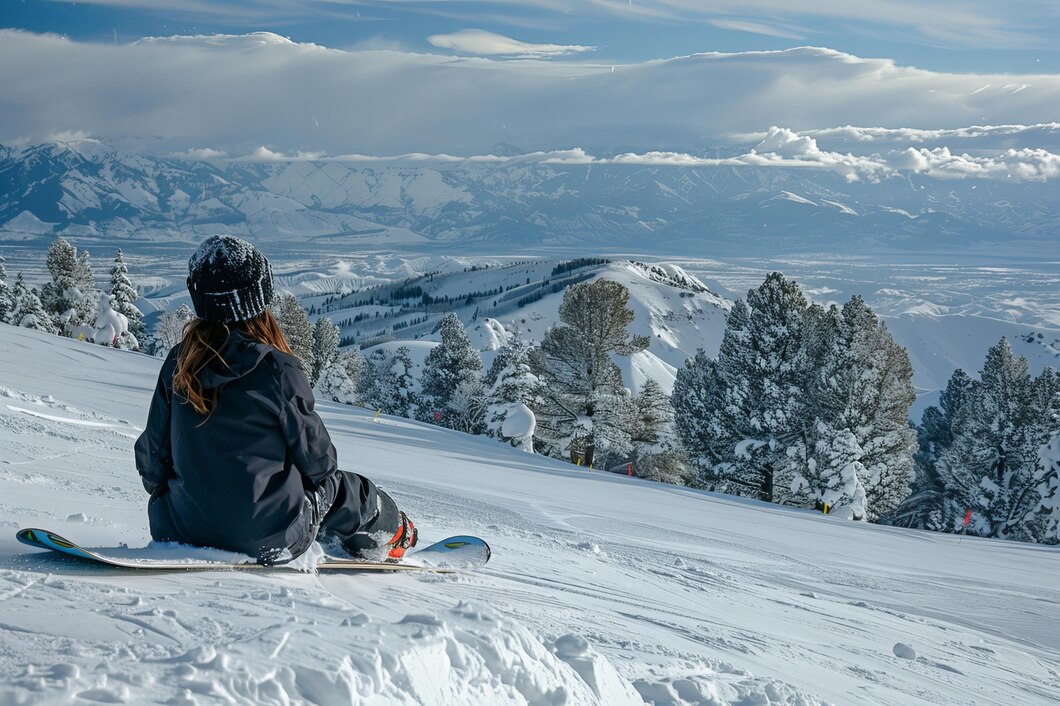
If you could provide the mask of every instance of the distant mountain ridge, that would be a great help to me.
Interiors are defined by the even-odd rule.
[[[627,164],[556,164],[535,155],[480,161],[201,160],[139,155],[96,142],[39,144],[22,149],[0,146],[0,241],[46,239],[58,234],[87,239],[196,240],[209,233],[228,232],[266,241],[302,241],[309,247],[334,248],[353,243],[377,246],[494,243],[516,246],[593,246],[595,250],[612,247],[706,256],[719,252],[844,251],[868,246],[909,250],[1028,245],[1028,250],[1053,245],[1060,226],[1060,210],[1052,183],[892,178],[876,183],[849,180],[829,171],[787,168],[642,166]]]

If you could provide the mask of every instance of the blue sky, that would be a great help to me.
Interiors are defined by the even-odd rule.
[[[427,38],[473,28],[529,43],[596,47],[579,55],[583,61],[634,62],[706,51],[736,52],[810,45],[827,47],[863,57],[887,57],[900,64],[938,71],[1021,74],[1060,71],[1060,4],[1046,0],[967,0],[963,2],[920,2],[912,0],[819,0],[810,3],[785,0],[582,0],[520,0],[505,2],[445,0],[241,0],[233,3],[208,0],[95,0],[73,3],[62,0],[6,0],[0,10],[0,26],[61,34],[77,40],[129,42],[147,36],[251,32],[264,29],[296,40],[338,48],[389,47],[408,51],[463,52],[432,46]]]

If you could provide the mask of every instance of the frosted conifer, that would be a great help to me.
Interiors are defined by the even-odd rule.
[[[946,498],[946,485],[937,468],[938,460],[952,446],[957,413],[973,390],[973,381],[963,370],[959,369],[952,374],[945,389],[940,394],[939,405],[930,407],[923,413],[920,425],[917,430],[918,450],[915,459],[915,473],[910,496],[897,508],[884,518],[887,524],[938,531],[951,530],[955,525],[953,517],[955,511]]]
[[[536,416],[538,437],[552,455],[569,457],[572,462],[579,460],[586,465],[594,465],[598,452],[602,457],[598,466],[621,460],[631,449],[629,430],[632,405],[618,366],[611,360],[611,354],[630,355],[647,347],[647,337],[631,335],[628,329],[635,315],[628,306],[629,292],[624,285],[608,280],[598,280],[591,283],[578,283],[565,290],[559,313],[560,323],[547,332],[539,347],[531,357],[532,370],[542,382],[541,396],[533,410]]]
[[[1029,373],[1026,359],[1014,355],[1007,340],[1003,339],[989,350],[980,377],[956,415],[953,442],[939,460],[937,466],[951,504],[951,516],[963,518],[965,509],[972,509],[973,515],[968,531],[979,535],[1024,540],[1032,538],[1026,524],[1037,499],[1036,487],[1039,483],[1039,449],[1050,437],[1045,421],[1053,410],[1040,408],[1041,395]],[[956,532],[958,526],[944,528]]]
[[[313,328],[309,321],[307,312],[299,303],[296,297],[289,293],[284,293],[275,298],[270,307],[279,327],[293,353],[301,360],[308,376],[313,370],[315,364],[313,357]]]
[[[503,433],[504,422],[508,415],[520,405],[533,406],[540,395],[540,381],[531,369],[530,360],[531,347],[517,337],[513,338],[500,348],[490,367],[485,374],[483,381],[487,389],[487,405],[483,422],[486,433],[495,438],[511,441]]]
[[[10,318],[14,305],[13,293],[7,282],[7,276],[4,257],[0,255],[0,323],[10,323]]]
[[[191,308],[186,304],[181,304],[177,309],[163,313],[158,319],[154,328],[151,354],[155,355],[165,354],[182,340],[184,327],[195,317]]]
[[[375,350],[367,358],[357,388],[358,399],[365,405],[391,415],[410,417],[416,409],[417,398],[413,390],[412,362],[409,347],[402,346],[392,353],[382,349]]]
[[[859,297],[855,296],[842,309],[831,329],[812,307],[808,320],[818,319],[821,332],[832,331],[827,337],[815,335],[814,339],[830,341],[818,354],[808,349],[806,358],[817,371],[809,390],[810,412],[816,416],[813,447],[823,451],[827,458],[818,460],[815,476],[824,484],[815,490],[816,500],[821,501],[824,487],[847,487],[864,499],[864,506],[859,508],[852,496],[829,502],[851,507],[853,518],[874,520],[896,508],[909,494],[913,471],[917,437],[908,424],[908,411],[916,397],[912,382],[912,369],[906,351],[895,343],[885,325]],[[843,472],[852,466],[860,473],[856,487],[844,479],[821,478],[821,472]],[[824,357],[819,362],[813,361],[819,355]]]
[[[21,271],[17,276],[12,292],[13,304],[13,309],[10,315],[10,320],[13,325],[34,330],[55,334],[57,330],[51,317],[44,308],[35,290],[26,287]]]
[[[312,332],[312,343],[311,364],[309,368],[309,377],[311,384],[316,385],[326,369],[333,365],[337,357],[340,338],[339,331],[333,322],[322,315],[314,324]]]
[[[442,426],[455,429],[462,425],[461,414],[452,408],[451,403],[454,395],[461,384],[475,381],[483,365],[479,354],[473,347],[459,318],[454,312],[444,316],[439,325],[440,344],[432,349],[425,361],[421,380],[422,400],[420,415],[424,421],[438,421]],[[441,418],[436,420],[436,413]]]
[[[118,249],[111,271],[110,305],[113,310],[127,318],[127,330],[121,342],[123,348],[134,350],[139,350],[140,344],[144,339],[145,335],[143,316],[134,303],[140,297],[128,276],[128,271],[124,259],[123,252]]]

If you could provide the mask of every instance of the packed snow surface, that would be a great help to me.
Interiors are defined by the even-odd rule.
[[[1055,704],[1060,698],[1060,552],[1052,548],[881,527],[571,467],[490,441],[340,405],[320,405],[345,468],[367,473],[394,494],[429,540],[460,532],[482,535],[493,545],[493,561],[482,571],[454,576],[212,572],[150,573],[107,570],[19,545],[13,537],[18,526],[46,526],[92,547],[148,544],[144,494],[132,463],[132,443],[143,424],[159,360],[3,326],[0,346],[0,703],[337,704],[890,704]]]

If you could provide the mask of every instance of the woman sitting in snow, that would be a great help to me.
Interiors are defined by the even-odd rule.
[[[153,539],[226,549],[255,556],[263,564],[284,563],[303,553],[322,531],[333,534],[353,556],[377,548],[395,560],[417,541],[417,530],[388,495],[363,476],[338,470],[335,447],[314,407],[314,397],[300,360],[294,356],[267,307],[274,291],[269,261],[247,241],[228,236],[216,236],[204,241],[189,261],[188,286],[197,317],[186,326],[181,343],[172,350],[162,366],[145,430],[135,444],[136,464],[150,498],[147,510]]]

